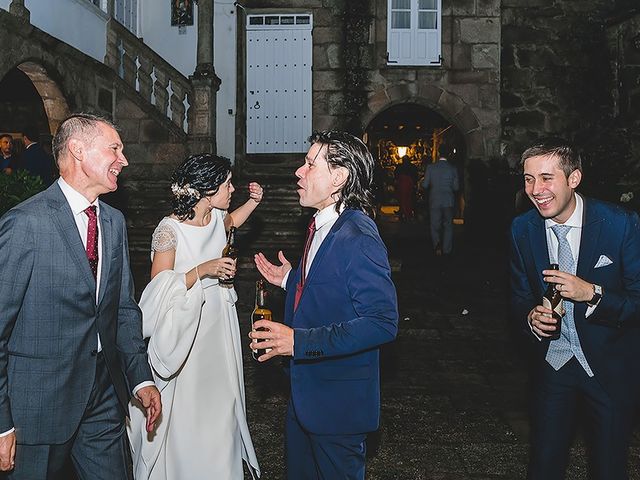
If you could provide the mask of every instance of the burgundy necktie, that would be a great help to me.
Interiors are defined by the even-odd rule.
[[[296,288],[294,304],[294,311],[296,310],[304,287],[306,277],[306,273],[307,261],[308,255],[315,231],[315,217],[312,217],[308,227],[307,235],[303,254],[300,263],[300,268],[301,272],[300,277],[300,281],[297,285]]]
[[[83,211],[88,215],[88,228],[87,235],[86,252],[90,267],[93,273],[94,279],[97,279],[98,261],[98,230],[97,219],[96,206],[92,205]]]

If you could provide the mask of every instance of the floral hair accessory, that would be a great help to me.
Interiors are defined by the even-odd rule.
[[[195,196],[198,200],[201,196],[198,190],[192,187],[187,184],[183,186],[179,186],[176,182],[171,185],[171,190],[173,194],[177,197],[186,196]]]

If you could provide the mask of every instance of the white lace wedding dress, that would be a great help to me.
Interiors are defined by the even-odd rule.
[[[135,480],[206,480],[241,480],[243,476],[242,459],[246,461],[253,476],[259,476],[260,472],[246,420],[243,369],[238,319],[235,307],[236,295],[234,289],[221,287],[216,280],[204,279],[187,291],[184,282],[184,274],[198,264],[220,256],[226,240],[223,222],[225,213],[214,208],[210,223],[204,227],[191,226],[165,216],[154,232],[152,247],[154,251],[176,250],[174,271],[160,272],[146,288],[141,300],[144,336],[149,338],[149,356],[156,382],[162,393],[163,414],[155,433],[150,436],[144,430],[144,417],[139,406],[132,405],[129,429],[134,461]]]

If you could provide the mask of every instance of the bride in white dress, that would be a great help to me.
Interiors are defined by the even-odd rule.
[[[246,462],[253,478],[260,477],[260,472],[246,420],[243,372],[235,290],[218,284],[218,280],[235,275],[235,261],[220,257],[229,227],[242,225],[262,199],[263,189],[258,183],[249,183],[249,200],[233,212],[227,213],[234,187],[231,182],[231,167],[228,160],[207,154],[190,156],[175,172],[172,179],[173,214],[162,219],[153,234],[151,280],[143,293],[140,304],[143,314],[143,334],[149,341],[148,352],[156,383],[162,394],[163,413],[153,434],[146,433],[144,414],[137,404],[130,404],[131,421],[128,427],[133,455],[134,475],[137,480],[206,480],[243,480],[242,460]]]

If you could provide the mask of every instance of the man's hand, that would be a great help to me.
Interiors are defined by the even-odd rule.
[[[15,464],[16,438],[15,431],[0,438],[0,471],[8,471],[14,469]]]
[[[278,257],[282,265],[278,266],[273,264],[267,260],[263,253],[259,252],[253,257],[257,268],[259,271],[268,282],[276,286],[280,287],[282,286],[282,282],[285,276],[292,268],[290,263],[286,258],[281,250],[278,253]]]
[[[275,356],[293,356],[294,332],[291,328],[281,323],[265,320],[259,320],[253,324],[253,331],[249,333],[249,337],[253,339],[250,345],[251,350],[266,349],[271,349],[269,352],[262,355],[257,360],[261,362],[266,361]],[[264,331],[256,331],[261,328],[267,329]],[[255,340],[264,340],[259,343]]]
[[[556,270],[544,270],[543,273],[545,282],[551,283],[555,283],[557,289],[561,294],[562,297],[578,302],[585,302],[593,298],[594,290],[593,285],[572,274]]]
[[[136,397],[140,402],[146,411],[146,428],[147,432],[152,432],[155,427],[155,423],[161,413],[162,408],[161,401],[161,394],[155,386],[148,386],[142,388],[136,392]]]
[[[552,315],[552,310],[548,309],[540,304],[529,312],[527,319],[533,330],[539,337],[549,337],[556,332],[557,327],[556,325],[557,321]]]

